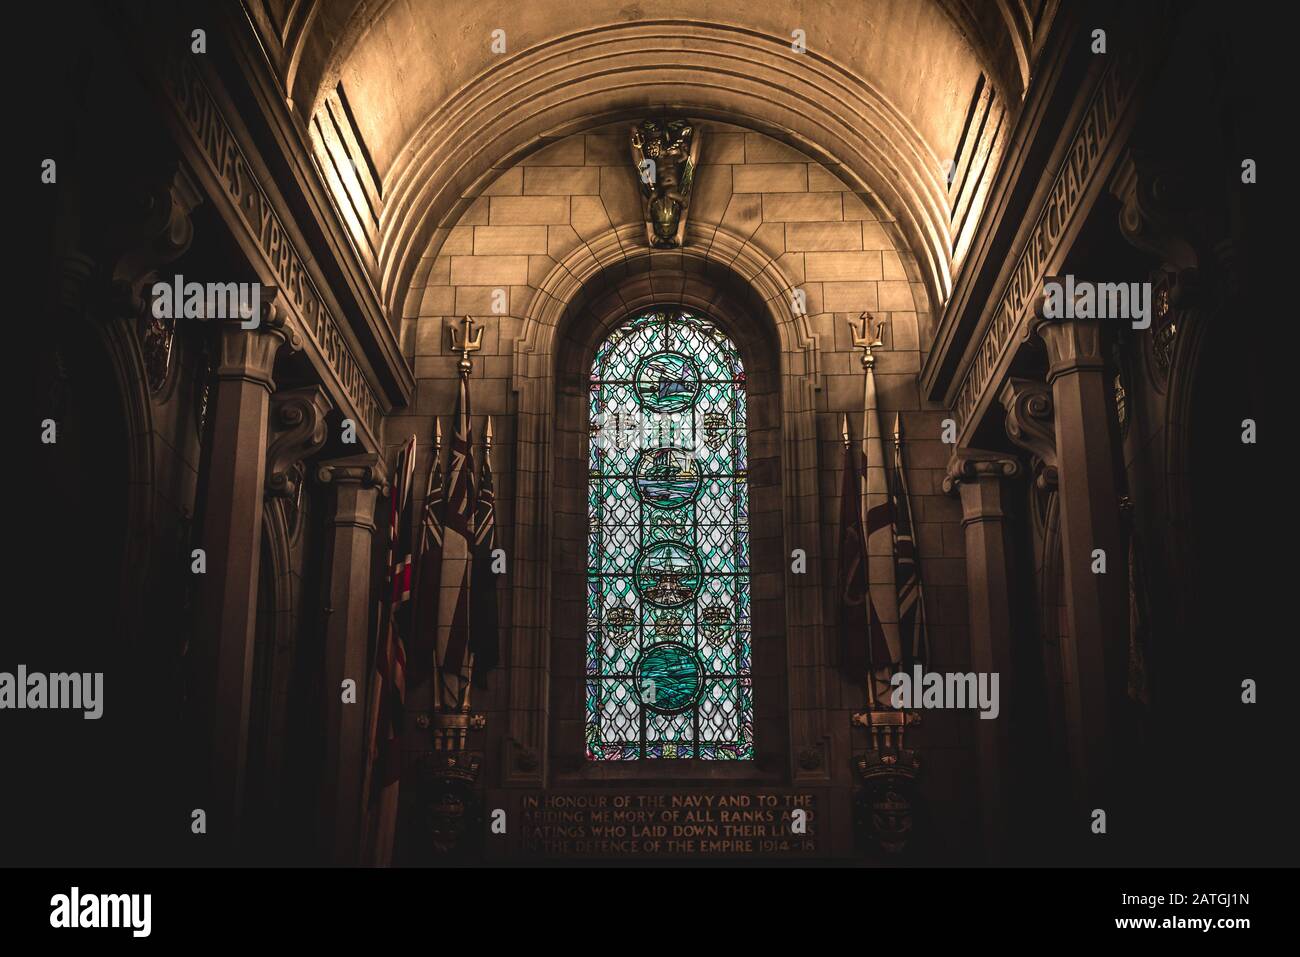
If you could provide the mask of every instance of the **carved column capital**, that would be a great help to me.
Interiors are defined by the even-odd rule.
[[[266,486],[267,495],[295,499],[305,474],[303,462],[322,448],[328,436],[326,418],[333,405],[324,389],[318,385],[272,393],[270,415],[272,435],[268,450]]]
[[[317,465],[314,473],[319,484],[334,486],[333,505],[328,522],[333,528],[353,527],[373,532],[375,528],[375,505],[379,496],[388,494],[383,457],[377,453],[367,453],[331,460]]]
[[[259,324],[252,328],[244,328],[239,319],[220,320],[217,324],[219,329],[216,371],[217,379],[242,379],[258,383],[272,393],[276,390],[272,374],[275,360],[281,349],[286,347],[291,351],[299,351],[303,345],[300,335],[287,320],[286,312],[276,304],[278,289],[264,286],[260,290],[260,313]]]
[[[955,450],[948,463],[946,473],[942,483],[944,493],[950,495],[956,494],[961,483],[971,482],[986,478],[1007,479],[1019,477],[1025,472],[1019,458],[1003,453],[968,448]]]
[[[331,460],[319,464],[316,469],[316,480],[324,484],[359,484],[364,488],[375,488],[385,495],[387,490],[385,465],[382,456],[377,453],[365,453]]]
[[[1036,321],[1031,327],[1032,333],[1046,345],[1049,362],[1047,381],[1049,385],[1059,376],[1087,369],[1103,369],[1105,365],[1101,341],[1101,323],[1094,319],[1067,319],[1047,320]]]
[[[1055,487],[1058,483],[1054,408],[1051,389],[1045,382],[1009,376],[999,392],[999,400],[1006,411],[1005,431],[1008,437],[1014,444],[1028,451],[1037,487],[1043,489]]]
[[[956,449],[949,461],[943,484],[944,493],[951,495],[959,492],[963,510],[963,527],[978,522],[999,522],[1007,516],[1003,508],[1004,480],[1021,477],[1025,471],[1018,458],[1007,454],[976,449]]]

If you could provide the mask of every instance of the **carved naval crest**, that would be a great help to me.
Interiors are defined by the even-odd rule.
[[[476,858],[479,850],[477,839],[482,830],[482,811],[475,789],[481,763],[481,755],[475,751],[425,752],[416,759],[417,774],[416,778],[419,834],[415,842],[415,863],[456,861]]]
[[[916,850],[918,828],[916,822],[923,808],[915,782],[922,764],[916,750],[902,746],[907,727],[919,722],[919,714],[889,709],[874,709],[853,715],[853,723],[867,728],[875,748],[855,757],[855,768],[862,787],[854,794],[854,821],[855,841],[861,851],[894,858],[909,856]]]
[[[855,836],[860,849],[890,857],[906,856],[914,840],[915,823],[919,807],[919,799],[915,783],[915,767],[908,764],[905,756],[883,755],[897,758],[892,765],[871,761],[859,762],[864,786],[855,794],[854,807]]]
[[[698,157],[700,134],[688,120],[680,118],[667,119],[648,119],[631,128],[631,153],[640,183],[649,245],[655,248],[677,248],[684,245],[686,219]]]

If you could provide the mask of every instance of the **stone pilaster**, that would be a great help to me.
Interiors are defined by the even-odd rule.
[[[384,487],[383,457],[373,453],[332,460],[319,465],[316,470],[317,481],[333,488],[334,494],[327,524],[329,529],[328,585],[326,615],[325,701],[327,706],[325,727],[327,808],[324,832],[331,843],[333,863],[348,866],[358,862],[362,789],[365,755],[366,659],[371,598],[372,545],[376,500]],[[343,702],[343,682],[355,681],[355,696],[352,703]]]
[[[1114,452],[1109,429],[1109,390],[1101,348],[1101,327],[1096,320],[1038,321],[1033,331],[1045,343],[1049,360],[1047,381],[1051,388],[1055,419],[1055,451],[1059,473],[1059,502],[1068,633],[1062,647],[1066,720],[1072,748],[1072,766],[1082,799],[1091,807],[1102,807],[1108,760],[1108,730],[1113,725],[1111,704],[1124,687],[1126,659],[1126,592],[1124,540],[1120,528]],[[1093,571],[1099,565],[1098,550],[1104,553],[1105,572]]]
[[[1012,549],[1007,524],[1009,483],[1020,479],[1025,471],[1018,459],[1001,453],[959,448],[950,460],[942,486],[946,494],[960,494],[965,547],[972,666],[975,671],[999,674],[1000,712],[996,719],[975,721],[981,801],[981,812],[986,860],[997,863],[1007,842],[1008,822],[1006,784],[1010,780],[1011,765],[1008,727],[1013,716],[1008,712],[1006,691],[1011,687],[1012,591]]]
[[[206,572],[201,583],[195,632],[199,713],[206,722],[211,757],[207,812],[210,832],[223,841],[236,834],[245,778],[258,578],[261,543],[271,395],[275,388],[272,373],[277,354],[285,347],[299,349],[301,341],[275,304],[274,290],[263,290],[261,323],[255,329],[242,329],[238,320],[220,321],[217,337],[218,360],[213,395],[211,442],[201,541],[197,543],[206,553]]]

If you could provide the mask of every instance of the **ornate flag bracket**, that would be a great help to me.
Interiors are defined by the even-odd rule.
[[[461,357],[458,363],[458,370],[462,376],[468,376],[472,370],[472,363],[469,357],[470,353],[481,350],[482,346],[483,329],[474,330],[475,320],[469,316],[463,316],[462,321],[463,330],[459,336],[454,326],[450,327],[452,351],[460,353]]]
[[[861,361],[864,368],[868,369],[874,366],[875,357],[873,350],[883,348],[883,342],[881,336],[888,320],[884,319],[876,320],[872,314],[864,311],[857,320],[849,319],[848,321],[853,332],[852,345],[863,350]]]
[[[904,733],[907,727],[919,724],[922,716],[916,711],[904,711],[881,708],[852,713],[852,725],[863,727],[869,731],[874,748],[882,754],[903,752]]]
[[[424,730],[430,730],[434,751],[465,751],[468,732],[482,730],[486,725],[486,717],[481,714],[472,714],[461,712],[420,713],[417,718],[417,726]]]

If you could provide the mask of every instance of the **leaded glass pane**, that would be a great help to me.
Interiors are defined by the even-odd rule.
[[[590,377],[590,416],[587,665],[587,752],[591,760],[685,759],[753,760],[745,375],[736,346],[706,319],[687,311],[658,309],[633,318],[611,333],[598,349]]]

